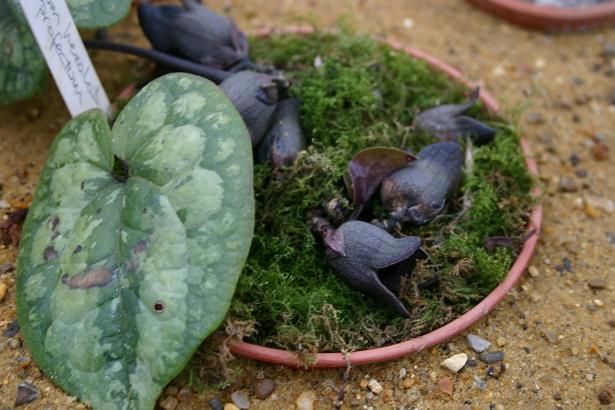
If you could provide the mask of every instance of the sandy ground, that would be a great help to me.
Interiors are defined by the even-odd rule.
[[[615,404],[601,405],[598,396],[605,389],[615,390],[615,327],[608,324],[615,319],[615,219],[612,213],[587,211],[578,205],[586,194],[615,199],[615,165],[611,159],[599,161],[594,158],[594,137],[598,134],[615,150],[615,105],[610,105],[615,84],[615,56],[602,58],[604,44],[615,44],[615,30],[573,34],[547,35],[515,28],[473,9],[463,1],[443,0],[348,1],[306,0],[289,1],[238,0],[207,2],[216,10],[228,9],[244,29],[293,24],[308,19],[323,27],[331,26],[342,17],[360,32],[386,36],[427,51],[461,69],[472,80],[481,84],[497,96],[507,117],[517,118],[532,146],[541,166],[541,180],[546,188],[544,230],[532,266],[536,268],[489,317],[470,330],[491,341],[505,354],[505,372],[498,378],[487,376],[487,366],[481,362],[456,374],[440,367],[440,361],[458,351],[474,356],[462,336],[432,350],[385,364],[352,369],[343,409],[407,409],[576,409],[615,408]],[[69,117],[53,85],[42,97],[0,109],[0,198],[16,206],[27,202],[33,190],[50,142]],[[297,371],[240,360],[243,373],[236,384],[218,394],[224,403],[235,389],[249,388],[259,375],[274,379],[278,388],[267,400],[252,400],[251,409],[292,409],[301,392],[314,390],[317,410],[331,408],[344,371]],[[28,351],[0,335],[0,408],[12,408],[18,383],[29,380],[40,389],[42,397],[24,408],[62,409],[82,406],[52,385],[28,359]],[[109,94],[113,95],[145,65],[134,58],[111,59],[109,54],[97,53],[94,60]],[[15,318],[14,271],[0,275],[9,290],[0,305],[0,329]],[[205,409],[211,394],[204,392],[188,395],[191,400],[179,402],[178,409]],[[373,398],[360,382],[367,375],[378,380],[385,390]],[[0,248],[0,264],[15,262],[16,248]],[[586,284],[597,277],[606,280],[607,288],[594,291]],[[451,376],[454,392],[450,395],[442,392],[438,383]],[[559,178],[571,178],[574,184],[565,183],[573,192],[561,192]],[[110,33],[113,39],[128,40],[121,26]],[[414,383],[400,384],[399,372],[403,368]],[[569,158],[574,153],[580,161],[574,167]],[[123,25],[136,24],[134,14]],[[569,259],[568,269],[562,269],[564,257]],[[478,388],[477,377],[487,385]]]

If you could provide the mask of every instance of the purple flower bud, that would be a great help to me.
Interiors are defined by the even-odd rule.
[[[416,123],[419,127],[428,132],[432,135],[442,140],[454,140],[465,137],[470,137],[474,143],[478,144],[489,143],[494,137],[497,130],[473,118],[463,115],[468,110],[478,102],[479,89],[477,88],[473,96],[468,102],[461,104],[445,104],[428,109],[419,114],[416,119]]]
[[[443,211],[448,197],[454,193],[461,179],[462,173],[463,152],[461,146],[455,142],[439,142],[428,146],[419,152],[418,159],[384,179],[381,190],[381,196],[384,206],[391,214],[392,219],[402,222],[411,222],[418,225],[426,223],[434,218]]]
[[[422,243],[418,237],[395,238],[387,232],[371,224],[360,221],[349,221],[341,225],[338,229],[334,229],[327,221],[321,218],[315,218],[313,222],[315,230],[322,236],[325,246],[327,260],[338,276],[353,288],[373,296],[393,308],[401,315],[409,318],[409,312],[395,294],[397,290],[402,273],[409,274],[413,268],[412,259]]]
[[[305,138],[302,131],[299,120],[299,114],[300,100],[293,98],[280,101],[274,114],[271,126],[267,132],[256,154],[257,162],[262,162],[271,161],[274,167],[279,167],[283,165],[289,165],[293,163],[298,154],[306,148]]]
[[[258,145],[271,122],[278,103],[278,86],[275,78],[269,75],[246,70],[238,72],[225,80],[219,86],[233,103],[235,107],[243,119],[247,127],[251,137],[253,147]]]
[[[194,0],[183,0],[184,7],[168,5],[157,6],[143,3],[139,4],[138,10],[139,20],[144,33],[155,49],[162,52],[191,60],[213,68],[227,69],[248,58],[248,43],[245,35],[238,29],[230,18],[217,14],[207,7]]]

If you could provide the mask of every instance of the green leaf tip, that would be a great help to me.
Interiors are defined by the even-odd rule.
[[[18,257],[17,292],[18,316],[25,340],[34,359],[47,376],[68,392],[100,409],[152,409],[162,388],[180,372],[201,342],[219,326],[225,315],[250,246],[254,225],[254,203],[251,142],[246,128],[230,101],[214,84],[197,76],[171,73],[148,84],[124,107],[111,130],[101,110],[92,110],[79,115],[65,125],[51,147],[24,229]]]

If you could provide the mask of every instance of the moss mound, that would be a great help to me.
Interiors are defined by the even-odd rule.
[[[414,153],[434,140],[411,127],[415,115],[422,110],[439,104],[464,101],[467,91],[431,69],[424,63],[380,44],[369,38],[340,34],[316,33],[308,36],[280,36],[252,41],[252,55],[256,61],[272,64],[283,70],[293,82],[289,94],[302,100],[301,122],[311,147],[292,166],[273,173],[269,165],[257,165],[255,171],[255,188],[257,204],[257,220],[251,253],[239,282],[229,317],[231,322],[254,323],[256,331],[245,339],[263,345],[293,350],[318,351],[353,350],[376,347],[401,341],[433,330],[466,311],[492,290],[507,273],[518,252],[518,248],[499,248],[491,254],[484,249],[483,242],[489,236],[522,237],[532,201],[530,194],[532,179],[526,170],[517,135],[511,126],[490,117],[480,106],[472,113],[498,129],[495,141],[487,145],[473,148],[474,163],[472,173],[467,173],[456,198],[451,201],[442,216],[424,227],[405,226],[403,233],[420,236],[430,257],[403,283],[400,297],[411,313],[411,318],[402,318],[373,299],[351,289],[334,275],[324,257],[323,249],[311,232],[307,222],[310,211],[321,210],[330,199],[347,197],[342,178],[353,155],[363,148],[374,146],[409,147]],[[473,205],[460,215],[464,195]],[[369,210],[375,216],[384,216],[376,203]]]

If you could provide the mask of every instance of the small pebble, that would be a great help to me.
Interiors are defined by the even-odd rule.
[[[539,276],[539,272],[537,268],[535,266],[531,265],[528,269],[528,273],[533,277],[537,277]]]
[[[594,381],[595,377],[596,376],[592,373],[588,373],[587,375],[586,373],[586,380],[591,382]]]
[[[506,339],[503,337],[498,337],[496,341],[496,345],[499,347],[502,347],[506,345]]]
[[[467,337],[467,341],[470,347],[475,351],[479,353],[483,352],[491,346],[491,343],[485,339],[473,334],[468,334]]]
[[[9,203],[5,200],[4,199],[0,199],[0,208],[9,208],[11,207]]]
[[[226,403],[223,409],[226,410],[240,410],[239,408],[232,403]]]
[[[39,368],[33,367],[35,368],[31,368],[30,375],[33,379],[38,379],[42,377],[43,376],[42,373]]]
[[[534,65],[536,69],[540,70],[546,67],[546,61],[544,58],[540,58],[540,57],[535,60]]]
[[[402,380],[406,377],[407,373],[407,369],[404,367],[402,367],[399,371],[399,376],[400,380]]]
[[[383,390],[383,388],[381,384],[375,379],[370,379],[368,383],[368,387],[374,394],[378,394],[382,392]]]
[[[499,366],[489,366],[487,369],[487,376],[491,377],[492,378],[499,379],[501,375],[505,372],[506,366],[502,363],[500,363]]]
[[[504,353],[501,351],[495,351],[493,352],[484,352],[479,355],[479,359],[484,362],[488,364],[496,363],[501,361],[504,360]]]
[[[402,385],[404,389],[408,389],[414,385],[414,381],[412,378],[408,377],[403,380]]]
[[[474,375],[474,385],[480,389],[483,390],[487,387],[487,383],[478,376],[476,375]]]
[[[274,390],[276,386],[275,382],[271,379],[266,378],[256,382],[254,386],[254,394],[256,398],[263,400],[267,398]]]
[[[438,383],[441,392],[442,392],[451,396],[453,395],[453,386],[452,379],[449,377],[444,377],[439,380]]]
[[[597,196],[591,195],[586,195],[584,199],[586,204],[592,207],[608,213],[613,213],[615,210],[615,204],[612,200]]]
[[[601,55],[606,58],[615,58],[615,44],[610,44],[608,43],[603,46],[603,47]]]
[[[10,272],[15,270],[15,266],[11,263],[5,262],[7,263],[0,264],[0,274],[2,274]]]
[[[10,338],[15,336],[19,331],[20,327],[19,323],[17,319],[15,319],[9,324],[3,332],[3,336],[8,337]]]
[[[468,359],[467,353],[460,353],[455,355],[454,355],[441,362],[441,366],[446,368],[455,373],[456,373],[464,367]]]
[[[0,282],[0,301],[1,303],[4,299],[6,295],[7,287],[3,282]]]
[[[566,177],[562,177],[559,181],[559,187],[560,191],[565,192],[575,192],[579,189],[577,182],[571,178]]]
[[[609,147],[604,143],[600,141],[597,141],[595,145],[593,146],[592,151],[594,159],[598,161],[605,161],[609,159]]]
[[[598,398],[600,403],[603,405],[607,405],[612,403],[613,399],[613,395],[611,391],[607,388],[603,388],[598,394]]]
[[[177,397],[178,401],[183,402],[187,402],[191,400],[192,398],[192,393],[191,389],[187,386],[185,386],[180,389],[177,395]]]
[[[413,20],[410,18],[405,18],[403,21],[403,26],[408,29],[412,28],[414,24]]]
[[[39,397],[39,390],[32,383],[23,382],[18,385],[16,397],[14,405],[16,407],[26,404],[30,403],[35,400]]]
[[[208,401],[209,407],[210,405],[211,410],[224,410],[224,406],[218,397],[214,397]]]
[[[179,391],[178,387],[174,386],[170,386],[165,389],[165,391],[166,395],[176,397]]]
[[[11,338],[10,340],[9,338],[8,344],[11,349],[16,349],[20,347],[21,347],[21,341],[17,338]]]
[[[615,320],[610,320],[606,323],[608,323],[610,327],[615,328]]]
[[[467,363],[465,364],[470,367],[474,367],[478,365],[478,361],[474,359],[469,359]]]
[[[301,393],[296,401],[297,410],[313,410],[314,406],[314,402],[317,398],[316,394],[313,390],[309,390]]]
[[[159,406],[164,410],[174,410],[177,406],[178,402],[176,398],[171,396],[167,396],[165,399],[159,402]]]
[[[249,399],[247,395],[244,391],[236,391],[231,394],[231,399],[234,405],[238,407],[239,409],[244,410],[249,408],[250,404]]]
[[[601,278],[591,278],[587,283],[590,288],[601,290],[599,289],[604,289],[607,287],[607,283],[605,279]]]
[[[360,388],[365,389],[368,387],[369,380],[367,379],[362,379],[359,384]]]
[[[585,214],[589,217],[593,219],[596,219],[600,217],[601,216],[601,212],[590,204],[585,204],[584,211],[585,209]]]
[[[558,344],[559,340],[558,336],[553,332],[548,331],[544,331],[543,333],[547,341],[551,344]]]
[[[601,53],[601,56],[608,59],[613,58],[615,57],[615,44],[609,43],[608,43],[603,46]]]
[[[369,400],[373,399],[374,395],[374,393],[370,391],[366,394],[366,399]]]
[[[540,113],[532,112],[526,116],[526,121],[531,124],[541,124],[545,122],[545,119]]]
[[[569,160],[572,166],[576,166],[581,162],[581,158],[575,153],[573,153],[569,158]]]
[[[31,358],[23,356],[19,356],[16,361],[18,366],[23,369],[29,367],[32,362]]]

